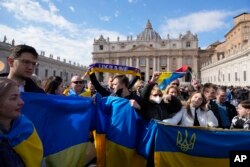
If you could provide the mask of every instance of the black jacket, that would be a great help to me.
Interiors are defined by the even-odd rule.
[[[111,91],[101,85],[97,79],[95,73],[90,74],[90,79],[96,90],[102,97],[104,97],[108,96],[112,94],[113,95]],[[128,88],[129,90],[132,87],[139,78],[140,77],[135,76],[137,77],[133,77],[133,78],[130,82]]]
[[[223,126],[222,123],[221,117],[220,117],[218,105],[217,106],[216,102],[211,100],[208,105],[208,109],[209,109],[213,112],[216,117],[218,121],[219,125],[218,127],[221,128],[230,128],[230,126],[226,127]],[[230,122],[232,122],[232,120],[237,114],[236,108],[231,104],[229,103],[231,102],[225,102],[226,109],[228,117]]]
[[[25,79],[25,84],[24,88],[25,92],[29,92],[40,93],[45,93],[43,89],[38,86],[37,85],[32,79],[28,78]]]
[[[45,93],[43,89],[38,86],[37,85],[31,78],[26,78],[25,80],[25,84],[24,88],[25,92],[29,92],[40,93]],[[7,77],[8,75],[8,73],[2,73],[1,75],[0,73],[0,77]]]
[[[141,110],[139,111],[139,115],[148,121],[152,119],[163,120],[169,118],[170,118],[182,108],[182,104],[180,100],[177,98],[173,96],[172,96],[170,101],[168,102],[170,103],[166,103],[163,101],[159,104],[156,103],[150,100],[149,99],[151,92],[155,84],[146,84],[142,91],[141,102]]]

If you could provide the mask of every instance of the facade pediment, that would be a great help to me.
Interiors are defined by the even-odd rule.
[[[140,45],[136,46],[129,50],[132,51],[151,51],[156,50],[154,48],[146,45]]]

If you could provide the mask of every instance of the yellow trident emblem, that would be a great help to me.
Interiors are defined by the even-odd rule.
[[[182,134],[179,130],[177,136],[177,141],[176,145],[184,152],[188,151],[190,149],[192,150],[194,147],[195,142],[196,138],[196,134],[195,133],[193,134],[192,135],[188,143],[188,133],[186,129],[185,132],[185,139],[183,139]]]

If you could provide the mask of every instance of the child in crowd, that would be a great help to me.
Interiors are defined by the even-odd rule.
[[[245,100],[240,102],[237,108],[238,113],[239,114],[232,119],[231,129],[237,128],[240,129],[245,129],[250,130],[250,100]]]

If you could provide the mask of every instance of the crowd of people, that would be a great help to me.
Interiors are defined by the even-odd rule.
[[[95,73],[90,74],[88,83],[85,86],[83,76],[72,76],[70,85],[64,87],[63,79],[58,76],[52,76],[40,83],[37,82],[32,75],[37,64],[38,56],[37,52],[33,47],[26,45],[18,45],[13,48],[12,54],[8,57],[8,62],[10,69],[8,74],[1,74],[0,81],[0,134],[9,134],[14,121],[22,115],[20,111],[24,103],[20,97],[20,92],[30,92],[69,96],[79,96],[94,97],[97,92],[103,97],[110,96],[115,96],[128,99],[131,105],[139,115],[147,121],[152,119],[156,119],[172,125],[197,126],[230,129],[243,129],[250,130],[250,102],[248,89],[220,86],[209,83],[202,84],[198,79],[193,79],[190,85],[182,85],[178,79],[171,82],[165,90],[160,90],[156,82],[161,72],[155,72],[149,81],[143,81],[138,77],[133,77],[131,80],[125,75],[118,74],[110,77],[108,82],[104,85],[97,80]],[[9,151],[16,161],[12,161],[20,166],[24,165],[20,157],[13,150],[8,147]],[[0,151],[1,155],[6,153],[8,143],[2,138],[0,138]],[[0,166],[7,164],[8,158],[0,156]]]

